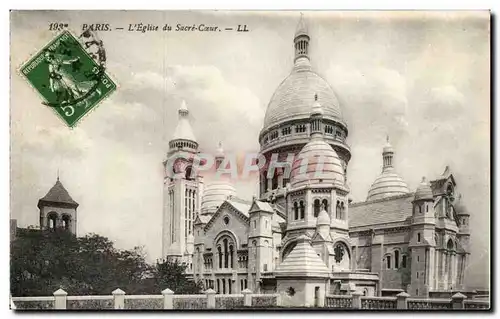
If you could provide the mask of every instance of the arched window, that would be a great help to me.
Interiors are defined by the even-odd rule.
[[[218,246],[217,248],[218,252],[219,262],[219,268],[222,268],[222,258],[223,260],[222,250],[221,246]]]
[[[397,249],[394,253],[394,259],[395,269],[398,269],[399,267],[399,252]]]
[[[68,215],[64,214],[62,217],[62,225],[65,230],[70,230],[71,226],[71,217]]]
[[[319,214],[321,208],[321,204],[319,199],[315,199],[314,202],[314,217],[317,217]]]
[[[297,202],[294,202],[294,220],[298,220],[299,218],[299,208]]]
[[[429,204],[427,204],[429,203],[425,204],[426,210],[427,213],[429,209]]]
[[[419,213],[422,213],[422,209],[421,205],[418,205]]]
[[[263,193],[265,193],[267,190],[267,171],[264,171],[261,179],[262,185],[261,184],[262,192]]]
[[[299,205],[300,207],[300,219],[304,219],[305,211],[305,206],[303,201],[300,201]]]
[[[222,289],[222,294],[226,294],[226,290],[225,279],[223,279],[225,278],[221,279]]]
[[[185,174],[185,179],[187,180],[191,180],[193,179],[192,172],[192,166],[188,166],[186,169]]]
[[[50,230],[55,230],[57,226],[58,214],[54,212],[50,212],[47,216],[47,228]]]
[[[233,266],[233,261],[234,249],[233,245],[231,245],[229,246],[230,262],[230,267],[232,270]]]
[[[346,218],[345,213],[345,209],[344,202],[341,202],[341,208],[340,219],[345,220]]]
[[[278,188],[278,175],[277,170],[275,170],[272,180],[272,188],[273,190]]]
[[[323,199],[322,203],[323,209],[328,212],[329,212],[329,208],[328,201],[327,199]]]
[[[229,255],[228,252],[228,240],[226,239],[223,240],[224,254],[224,268],[228,268]]]
[[[447,243],[447,249],[450,251],[454,250],[454,245],[452,239],[450,238]]]
[[[389,255],[390,256],[386,256],[386,267],[387,269],[391,269],[391,256]]]
[[[407,266],[407,257],[406,255],[402,255],[402,268],[406,268]]]
[[[337,201],[336,207],[336,211],[335,218],[337,219],[341,219],[341,210],[340,201]]]
[[[420,242],[421,240],[421,234],[419,233],[417,233],[417,242]]]

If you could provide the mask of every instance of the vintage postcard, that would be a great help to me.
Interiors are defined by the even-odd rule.
[[[490,11],[10,11],[10,137],[11,145],[10,280],[10,307],[16,311],[64,309],[207,310],[304,309],[317,308],[329,311],[348,309],[425,310],[490,310],[490,281]]]

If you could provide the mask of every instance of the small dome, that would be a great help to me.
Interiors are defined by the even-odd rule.
[[[202,198],[201,209],[201,214],[213,214],[224,201],[228,199],[229,196],[236,196],[236,190],[230,182],[226,181],[216,181],[208,184],[204,189]]]
[[[324,225],[330,225],[330,218],[325,209],[321,210],[317,218],[317,222],[316,224],[317,226]]]
[[[406,194],[408,194],[409,190],[407,185],[405,181],[397,174],[393,168],[387,168],[377,178],[371,186],[368,193],[367,201],[385,198],[388,197]]]
[[[343,168],[340,160],[335,150],[326,142],[321,139],[313,139],[305,145],[296,158],[291,169],[291,187],[297,187],[309,184],[331,183],[344,186],[345,181]]]
[[[432,190],[429,183],[426,182],[425,177],[423,177],[421,182],[416,191],[415,194],[414,200],[433,200],[433,195]]]

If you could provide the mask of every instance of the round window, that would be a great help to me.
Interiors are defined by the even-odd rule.
[[[229,222],[229,217],[227,216],[225,216],[223,220],[224,224],[226,224],[226,226]]]

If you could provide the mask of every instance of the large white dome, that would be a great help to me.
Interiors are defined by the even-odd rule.
[[[277,88],[268,105],[264,121],[264,130],[277,124],[295,119],[308,118],[311,113],[315,95],[317,94],[319,103],[321,103],[324,113],[324,117],[342,120],[342,116],[338,100],[329,84],[320,76],[311,70],[308,58],[301,58],[296,61],[294,68],[291,73]]]

